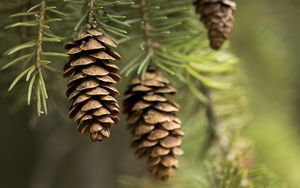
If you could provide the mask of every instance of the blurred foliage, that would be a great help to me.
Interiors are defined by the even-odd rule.
[[[299,187],[300,171],[299,165],[294,165],[299,163],[300,150],[299,145],[299,93],[299,58],[298,54],[300,37],[298,35],[300,28],[297,24],[297,18],[300,14],[298,1],[281,1],[277,0],[272,2],[268,1],[240,2],[233,38],[233,48],[236,53],[243,61],[244,69],[249,77],[249,89],[251,110],[253,113],[253,121],[248,127],[248,135],[255,139],[255,151],[258,163],[265,163],[288,182],[289,182],[291,187]],[[247,25],[244,21],[247,20]]]

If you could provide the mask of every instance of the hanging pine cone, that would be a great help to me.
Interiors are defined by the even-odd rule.
[[[209,40],[210,38],[210,47],[216,50],[220,49],[224,42],[228,39],[233,27],[234,16],[233,15],[234,12],[236,7],[236,3],[232,0],[194,0],[194,4],[196,7],[196,12],[201,15],[201,20],[205,25],[208,30]]]
[[[181,144],[181,137],[185,135],[181,129],[181,120],[176,116],[176,112],[179,111],[179,105],[166,98],[166,94],[176,94],[176,89],[171,86],[169,81],[160,73],[155,70],[150,68],[146,73],[143,80],[137,78],[133,79],[128,90],[127,89],[124,104],[124,110],[128,115],[128,128],[132,131],[133,137],[132,145],[136,150],[136,154],[139,158],[143,157],[147,158],[148,171],[155,177],[162,180],[165,180],[174,175],[174,171],[178,166],[178,160],[176,159],[176,155],[182,155],[183,151],[180,146]]]
[[[87,31],[82,33],[72,42],[68,44],[64,47],[68,50],[67,54],[71,57],[69,61],[64,68],[64,77],[71,77],[68,86],[67,95],[68,99],[71,103],[69,115],[73,118],[81,134],[89,133],[92,141],[101,141],[110,136],[110,132],[109,129],[115,124],[119,122],[119,106],[117,101],[114,97],[119,94],[118,90],[114,87],[112,85],[120,81],[121,79],[117,73],[119,68],[111,62],[120,59],[120,55],[110,48],[113,47],[117,47],[115,43],[98,29],[92,28],[94,29],[87,29]]]

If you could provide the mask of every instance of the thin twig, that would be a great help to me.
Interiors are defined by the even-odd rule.
[[[206,114],[209,122],[210,124],[210,128],[211,130],[209,131],[210,135],[210,139],[212,140],[217,139],[218,135],[216,132],[217,132],[218,126],[218,122],[212,103],[211,94],[209,90],[207,88],[203,87],[202,90],[204,94],[207,98],[209,102],[208,102],[206,110]]]
[[[93,17],[94,12],[95,0],[88,0],[89,15],[91,17]]]
[[[210,90],[206,88],[206,87],[202,85],[200,88],[200,89],[207,98],[208,99],[208,103],[206,106],[206,113],[209,125],[208,131],[209,135],[208,142],[208,148],[211,144],[216,143],[221,147],[223,153],[226,154],[229,152],[228,143],[223,139],[228,137],[225,135],[221,135],[222,133],[219,121],[217,116],[215,112],[214,106],[213,104]]]
[[[150,29],[151,27],[149,19],[149,14],[147,6],[148,2],[147,0],[140,0],[140,6],[142,17],[142,21],[144,33],[145,38],[146,42],[146,46],[149,53],[153,54],[154,52],[154,48],[152,39],[152,35]]]
[[[36,56],[36,68],[39,73],[41,72],[41,62],[42,46],[44,30],[45,13],[46,1],[47,0],[41,0],[41,3],[39,17],[39,24],[38,37],[37,41]]]

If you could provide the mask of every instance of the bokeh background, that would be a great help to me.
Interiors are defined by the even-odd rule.
[[[291,187],[300,188],[300,123],[300,73],[300,55],[300,26],[298,20],[300,16],[300,0],[253,0],[251,1],[238,1],[235,29],[231,38],[231,51],[240,58],[245,73],[248,77],[248,91],[251,110],[253,114],[253,119],[247,127],[245,133],[254,140],[256,160],[258,164],[265,164]],[[7,89],[12,79],[10,70],[0,72],[0,178],[0,187],[11,188],[64,188],[68,187],[77,188],[117,188],[119,178],[125,175],[140,176],[145,174],[143,161],[136,161],[132,151],[129,147],[129,135],[124,125],[113,129],[112,139],[101,144],[93,144],[86,138],[80,137],[74,128],[72,122],[64,117],[67,110],[67,104],[61,103],[54,112],[37,120],[32,116],[31,108],[23,107],[22,101],[18,96],[26,96],[26,91],[19,88],[15,91],[8,93]],[[15,9],[7,4],[11,0],[0,0],[0,50],[1,54],[9,47],[18,42],[20,37],[16,34],[7,34],[3,28],[10,21],[6,18]],[[65,84],[63,79],[57,78],[54,85],[62,90]],[[5,62],[5,57],[1,57],[1,64]],[[198,148],[196,143],[191,147]],[[15,1],[19,3],[23,1]]]

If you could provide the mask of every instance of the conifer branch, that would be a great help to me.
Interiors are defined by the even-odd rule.
[[[81,32],[87,28],[95,27],[99,27],[107,34],[116,40],[124,41],[128,40],[127,31],[122,28],[125,26],[130,27],[126,20],[125,21],[126,17],[118,14],[112,9],[116,6],[125,6],[135,4],[130,0],[122,0],[118,1],[108,2],[101,0],[86,0],[83,6],[83,12],[81,17],[78,21],[74,29],[77,34]],[[78,2],[66,0],[65,1],[75,4],[79,4]]]
[[[61,42],[61,38],[53,34],[48,23],[54,23],[62,20],[59,18],[47,18],[45,13],[50,12],[56,15],[61,15],[60,11],[56,10],[55,11],[56,7],[46,5],[46,0],[41,0],[39,4],[32,6],[34,7],[29,7],[27,11],[14,14],[10,16],[12,18],[19,17],[23,18],[21,22],[14,23],[10,25],[6,26],[6,28],[11,28],[22,27],[29,28],[36,27],[36,31],[37,31],[35,39],[27,42],[24,42],[6,51],[5,54],[9,56],[22,52],[27,51],[31,51],[31,53],[20,54],[20,56],[12,60],[2,67],[2,70],[12,67],[14,65],[19,65],[23,62],[21,67],[22,71],[14,80],[9,87],[9,91],[13,89],[19,81],[23,78],[28,82],[27,104],[30,105],[32,100],[32,93],[35,92],[35,97],[37,109],[37,112],[39,116],[43,113],[47,114],[47,102],[48,96],[47,89],[42,69],[44,67],[50,70],[56,70],[49,65],[53,62],[47,58],[52,57],[62,57],[61,53],[55,52],[44,52],[43,46],[45,42],[50,42],[54,43]],[[34,21],[27,21],[32,20]]]
[[[140,45],[142,52],[134,59],[127,64],[120,73],[125,73],[126,76],[136,73],[143,76],[149,65],[154,65],[159,69],[172,75],[178,76],[180,80],[183,75],[176,74],[182,67],[182,62],[175,59],[172,53],[174,45],[173,44],[184,38],[189,38],[188,33],[184,33],[180,31],[187,29],[184,26],[184,29],[180,28],[184,25],[185,20],[177,16],[183,13],[182,12],[186,13],[187,9],[186,9],[185,5],[187,1],[181,1],[177,0],[170,4],[166,1],[158,1],[138,0],[139,4],[139,11],[140,19],[136,18],[135,20],[139,20],[139,25],[140,33],[143,33],[143,41]],[[177,8],[180,4],[182,7]]]

